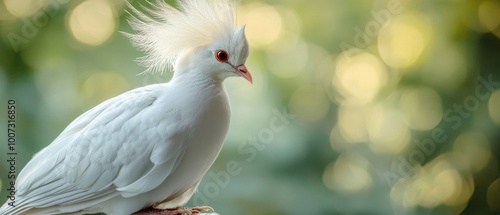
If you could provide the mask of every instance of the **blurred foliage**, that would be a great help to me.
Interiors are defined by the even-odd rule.
[[[423,1],[399,0],[317,0],[311,1],[289,0],[241,0],[239,10],[239,23],[247,23],[247,35],[252,48],[247,65],[254,76],[254,84],[250,85],[239,79],[226,80],[233,110],[230,133],[221,155],[203,181],[189,205],[209,204],[222,214],[500,214],[500,179],[498,166],[500,134],[500,0],[445,0]],[[38,151],[47,145],[77,116],[100,102],[131,89],[149,84],[168,81],[173,73],[136,75],[144,70],[133,61],[140,55],[119,31],[132,32],[126,21],[124,0],[2,0],[0,6],[0,93],[3,104],[0,127],[2,144],[6,138],[6,108],[8,99],[15,99],[17,107],[17,172]],[[3,182],[0,200],[5,200],[7,179],[6,144],[1,145],[0,175]],[[295,119],[281,118],[286,113],[295,114]]]

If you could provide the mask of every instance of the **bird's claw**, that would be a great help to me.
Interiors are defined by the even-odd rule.
[[[214,209],[212,207],[208,206],[197,206],[199,207],[187,208],[195,211],[197,211],[199,213],[203,211],[214,211]]]
[[[204,211],[214,211],[213,207],[207,206],[200,206],[196,207],[188,208],[181,207],[169,208],[165,209],[161,209],[147,208],[137,212],[136,212],[131,215],[195,215],[200,213]]]

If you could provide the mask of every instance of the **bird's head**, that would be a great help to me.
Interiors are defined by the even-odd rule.
[[[189,0],[177,1],[179,10],[161,0],[157,0],[154,4],[155,9],[146,9],[149,15],[140,12],[131,6],[130,11],[133,16],[128,20],[136,34],[126,34],[138,49],[145,52],[145,56],[139,59],[140,63],[147,68],[146,72],[166,71],[165,69],[172,66],[175,73],[197,72],[202,74],[193,74],[211,77],[215,79],[223,80],[228,77],[235,76],[240,76],[252,83],[252,77],[245,65],[246,60],[249,54],[249,48],[245,33],[245,25],[236,28],[236,6],[234,0]]]
[[[245,36],[245,26],[242,26],[229,37],[223,37],[213,41],[209,46],[199,47],[196,51],[196,59],[192,59],[195,65],[205,67],[207,72],[216,79],[222,80],[228,77],[236,76],[240,76],[246,79],[251,83],[253,82],[252,77],[245,64],[246,61],[249,54],[249,50],[248,43]]]

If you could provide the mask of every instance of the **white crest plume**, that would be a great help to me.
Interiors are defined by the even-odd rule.
[[[155,72],[164,70],[175,63],[176,59],[184,52],[191,49],[207,45],[216,39],[221,39],[232,36],[236,28],[236,3],[232,0],[176,0],[179,10],[161,0],[155,0],[154,3],[147,2],[150,6],[158,7],[156,8],[141,6],[147,13],[142,13],[128,3],[130,10],[131,17],[128,21],[131,26],[134,30],[135,34],[124,33],[130,38],[133,45],[146,55],[137,59],[141,65],[147,68],[146,72]]]

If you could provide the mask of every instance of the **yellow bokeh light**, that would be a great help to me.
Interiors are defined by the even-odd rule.
[[[428,164],[425,167],[432,173],[432,177],[437,177],[438,174],[443,173],[447,171],[452,174],[444,175],[440,183],[446,183],[446,181],[453,182],[455,186],[453,190],[449,190],[453,195],[442,195],[441,197],[447,197],[445,198],[441,198],[442,203],[453,208],[456,212],[458,214],[465,209],[469,200],[474,192],[474,180],[471,174],[464,173],[461,163],[460,157],[454,152],[451,153],[446,153],[442,154],[433,160]],[[435,185],[438,186],[443,186],[441,185]]]
[[[419,206],[430,208],[434,208],[443,205],[450,207],[458,214],[463,211],[474,191],[474,184],[471,176],[461,174],[454,165],[454,155],[450,152],[439,156],[421,168],[416,170],[414,175],[410,177],[399,179],[391,189],[390,196],[392,201],[408,208]]]
[[[100,45],[109,39],[115,30],[117,23],[115,15],[112,7],[108,1],[96,0],[87,0],[75,7],[70,13],[68,23],[71,32],[75,39],[82,43],[93,46],[97,46]]]
[[[485,1],[464,1],[464,4],[460,12],[462,22],[465,26],[474,31],[484,33],[488,31],[480,22],[479,19],[478,9],[480,4]]]
[[[299,15],[293,10],[286,8],[282,6],[272,6],[278,12],[281,17],[282,22],[281,29],[277,38],[271,43],[269,43],[269,46],[264,47],[269,50],[280,50],[284,49],[289,50],[294,50],[294,48],[297,43],[301,38],[300,32],[301,30],[301,24],[302,22]]]
[[[338,190],[346,192],[356,192],[361,191],[368,188],[372,186],[373,182],[372,178],[368,171],[369,166],[369,162],[363,157],[359,155],[350,154],[350,155],[343,154],[333,163],[328,165],[325,169],[323,176],[323,181],[325,185],[329,188],[333,190]]]
[[[500,37],[500,2],[496,1],[494,1],[488,0],[490,1],[485,1],[481,3],[478,9],[478,14],[480,23],[487,29],[492,32],[498,37]]]
[[[418,197],[418,204],[424,207],[431,208],[437,207],[442,204],[447,204],[454,203],[454,201],[459,195],[461,191],[462,183],[462,179],[458,172],[454,169],[446,169],[436,173],[421,177],[414,181],[414,189],[422,188],[422,192]]]
[[[289,102],[291,112],[297,115],[300,119],[308,121],[314,121],[322,119],[328,112],[330,104],[328,98],[324,95],[322,91],[316,87],[308,86],[303,86],[295,91],[292,95]]]
[[[459,173],[454,169],[447,169],[439,173],[435,176],[436,184],[433,189],[431,195],[437,196],[441,202],[447,205],[453,205],[455,201],[459,196],[463,185],[462,179]]]
[[[487,201],[488,205],[491,210],[496,212],[500,212],[500,203],[499,205],[500,199],[500,178],[498,178],[488,187],[487,194]]]
[[[410,132],[408,128],[405,124],[399,112],[394,110],[383,107],[379,105],[372,109],[370,117],[366,122],[370,141],[369,143],[370,147],[374,152],[381,153],[398,153],[402,150],[409,145],[411,136]]]
[[[413,65],[423,53],[430,40],[431,29],[430,25],[426,22],[424,17],[416,14],[407,14],[395,18],[387,25],[380,30],[378,41],[378,47],[380,55],[384,61],[386,63],[392,67],[397,68],[407,68]]]
[[[348,58],[347,55],[342,55],[338,60],[335,73],[332,80],[333,87],[347,100],[353,100],[360,103],[367,103],[373,100],[387,80],[387,73],[386,69],[379,59],[371,54],[365,52]]]
[[[413,129],[422,130],[429,130],[433,128],[441,121],[443,114],[441,98],[437,92],[430,88],[424,87],[419,87],[406,90],[402,93],[400,101],[400,106],[401,112],[404,118],[407,125]]]
[[[370,110],[368,107],[354,105],[350,105],[347,103],[342,103],[338,111],[338,122],[339,134],[347,141],[353,143],[364,142],[368,140],[368,137],[366,123],[368,116],[369,118]]]
[[[496,89],[491,95],[488,102],[488,109],[491,120],[497,124],[498,125],[500,125],[500,89]]]
[[[277,40],[282,30],[283,26],[283,20],[281,16],[277,10],[272,6],[261,3],[251,3],[253,4],[243,5],[239,8],[239,21],[242,23],[246,23],[251,28],[247,28],[246,34],[247,38],[254,48],[264,47],[271,44]]]
[[[474,173],[478,172],[485,168],[490,161],[492,156],[490,147],[489,142],[487,138],[484,134],[477,132],[467,132],[459,135],[455,141],[453,147],[453,151],[457,158],[461,163],[466,165],[464,168],[468,169]]]
[[[15,0],[4,0],[4,3],[7,10],[13,15],[17,17],[22,17],[29,16],[33,14],[38,10],[40,9],[43,4],[43,0],[21,0],[23,1]]]

